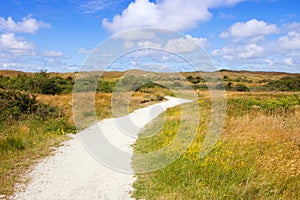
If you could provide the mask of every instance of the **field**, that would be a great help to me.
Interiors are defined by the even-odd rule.
[[[298,199],[300,195],[300,161],[300,152],[299,127],[300,123],[299,94],[277,93],[232,93],[228,92],[226,121],[220,137],[217,143],[209,154],[201,159],[199,154],[204,138],[207,133],[210,119],[210,102],[206,95],[198,102],[201,113],[199,126],[196,130],[195,140],[183,155],[167,167],[151,172],[138,174],[134,186],[135,190],[133,196],[138,199]],[[164,128],[151,138],[140,138],[135,145],[135,153],[149,153],[157,150],[174,140],[180,125],[188,122],[181,122],[181,109],[188,109],[190,105],[186,105],[182,108],[176,108],[168,110],[165,119]],[[141,159],[134,159],[133,164],[137,169],[150,165],[154,162],[162,162],[177,150],[160,155],[161,160],[144,159],[141,167]],[[156,128],[164,118],[161,117],[155,120],[152,124],[145,128],[141,135],[152,135]]]
[[[184,143],[189,136],[195,133],[195,137],[190,147],[180,155],[175,148],[159,156],[155,163],[159,163],[166,160],[169,155],[179,155],[178,159],[167,167],[151,172],[137,174],[137,180],[134,184],[135,191],[132,196],[139,199],[299,199],[300,171],[299,167],[300,153],[299,129],[300,117],[300,74],[294,74],[263,72],[230,71],[222,70],[219,77],[212,76],[208,73],[187,72],[179,74],[146,72],[133,70],[125,72],[105,72],[98,84],[100,77],[88,75],[74,85],[81,100],[91,95],[95,101],[95,117],[92,112],[90,102],[83,101],[78,105],[86,111],[78,118],[86,123],[75,127],[73,116],[74,99],[72,94],[76,73],[59,74],[42,72],[38,73],[28,73],[13,71],[0,71],[0,86],[1,108],[2,112],[0,116],[0,194],[10,195],[14,192],[16,183],[27,181],[21,176],[28,170],[40,159],[50,154],[63,141],[68,139],[68,133],[75,133],[97,120],[113,117],[111,100],[115,89],[119,93],[129,90],[130,101],[128,107],[120,107],[127,102],[117,100],[118,116],[123,115],[136,109],[163,100],[164,95],[172,95],[177,91],[182,90],[182,94],[187,97],[199,88],[201,96],[198,102],[167,110],[166,114],[162,115],[147,126],[142,132],[141,136],[153,135],[153,130],[157,134],[152,137],[139,138],[134,148],[135,154],[153,152],[172,142],[182,124],[182,109],[188,112],[183,128],[187,134],[177,142]],[[209,154],[203,158],[198,157],[204,138],[207,133],[211,114],[211,105],[210,94],[206,85],[216,91],[226,89],[226,120],[219,139],[217,143]],[[147,166],[153,166],[153,160],[141,160],[136,156],[133,160],[133,166],[138,171]],[[200,111],[199,126],[195,127],[190,118],[195,118],[195,105]],[[94,95],[87,86],[91,82],[96,83]]]

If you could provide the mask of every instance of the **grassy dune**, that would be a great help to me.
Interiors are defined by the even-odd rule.
[[[300,126],[299,94],[295,95],[275,95],[271,97],[266,95],[258,95],[253,94],[230,94],[227,104],[227,118],[220,139],[211,152],[205,158],[198,158],[204,137],[207,133],[210,116],[210,103],[208,98],[198,102],[201,112],[200,123],[193,143],[180,158],[167,167],[153,172],[138,174],[134,186],[135,190],[132,196],[138,199],[298,199],[300,195],[300,158],[299,124]],[[155,151],[170,143],[177,134],[178,127],[182,124],[180,108],[175,108],[167,111],[166,118],[162,116],[145,128],[141,135],[152,135],[157,126],[162,126],[161,121],[165,119],[164,128],[153,137],[147,138],[139,138],[135,146],[135,154]],[[161,162],[144,159],[144,165],[150,165],[154,162]],[[256,99],[256,103],[260,108],[251,106],[252,99]],[[133,165],[139,168],[139,164],[134,158]],[[182,109],[189,109],[187,105]]]
[[[299,97],[299,92],[238,92],[230,91],[225,94],[229,100],[225,127],[219,142],[210,154],[205,159],[199,159],[198,155],[204,136],[207,131],[210,114],[209,90],[204,89],[200,91],[202,100],[198,102],[201,111],[200,126],[196,127],[197,131],[196,137],[191,147],[175,162],[167,168],[151,173],[139,175],[135,186],[136,190],[134,196],[138,198],[155,199],[195,199],[270,198],[292,199],[298,196],[299,174],[299,107],[294,111],[295,95]],[[50,154],[63,141],[68,139],[67,134],[78,131],[74,126],[73,110],[72,85],[77,73],[44,73],[45,77],[38,74],[15,71],[0,71],[0,93],[8,91],[19,92],[20,94],[35,93],[39,111],[19,113],[19,109],[27,104],[23,101],[22,106],[16,107],[1,97],[0,132],[0,194],[8,195],[13,193],[16,183],[24,182],[23,174],[42,158]],[[113,117],[111,99],[113,86],[125,75],[131,79],[130,75],[138,75],[143,78],[145,74],[151,81],[153,77],[158,83],[170,85],[175,91],[183,87],[182,98],[188,98],[194,95],[192,86],[206,84],[202,82],[195,84],[184,79],[191,75],[195,80],[199,73],[187,73],[177,74],[165,73],[161,74],[133,70],[126,72],[104,72],[102,77],[103,83],[94,97],[95,107],[81,100],[79,106],[84,111],[79,117],[79,121],[83,121],[82,129],[97,120]],[[136,152],[149,152],[169,144],[179,128],[182,113],[179,107],[166,111],[166,118],[161,117],[155,120],[143,134],[150,134],[155,130],[160,134],[146,139],[139,139],[136,145]],[[148,86],[131,93],[128,106],[121,98],[116,102],[117,116],[123,115],[138,108],[147,106],[161,100],[161,96],[173,94],[168,88],[150,87]],[[249,87],[266,84],[263,79],[277,80],[285,76],[294,77],[299,75],[280,73],[222,71],[220,76],[227,76],[235,85],[241,82]],[[38,83],[42,86],[54,86],[63,87],[62,91],[58,90],[52,95],[39,92],[48,92],[47,87],[42,91]],[[187,116],[185,128],[191,132],[195,128]],[[79,92],[79,100],[89,97],[90,93]],[[186,105],[191,118],[195,118],[191,106]],[[190,136],[178,138],[178,144],[183,143]],[[135,167],[144,167],[149,161],[145,160]],[[176,150],[176,144],[168,150]],[[214,78],[208,84],[215,84]],[[259,109],[251,108],[257,104]],[[175,156],[181,154],[176,151]],[[35,91],[30,90],[32,85]],[[154,129],[156,123],[160,124]]]

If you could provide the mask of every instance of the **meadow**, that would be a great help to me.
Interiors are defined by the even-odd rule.
[[[300,187],[299,162],[300,155],[299,130],[300,78],[299,74],[256,72],[248,72],[220,71],[220,78],[210,77],[210,73],[200,73],[196,72],[182,73],[178,76],[170,73],[164,73],[160,74],[133,70],[126,72],[106,72],[102,74],[101,81],[99,76],[93,77],[87,73],[78,84],[74,86],[75,78],[78,73],[68,73],[64,74],[43,72],[37,73],[28,73],[12,71],[0,71],[0,159],[0,194],[9,195],[13,193],[18,183],[29,181],[22,176],[36,163],[42,158],[52,154],[57,146],[69,139],[68,134],[75,133],[88,126],[96,120],[115,117],[112,112],[112,105],[113,91],[127,94],[130,98],[127,105],[121,98],[116,102],[118,110],[117,117],[137,109],[164,100],[163,96],[175,94],[168,87],[172,87],[175,91],[183,88],[182,94],[188,96],[199,88],[201,93],[200,101],[184,105],[182,109],[186,109],[194,118],[194,106],[200,109],[199,126],[195,127],[187,115],[185,128],[187,135],[194,130],[196,134],[192,144],[177,160],[167,167],[153,172],[137,174],[137,180],[134,184],[135,191],[132,196],[138,199],[298,199]],[[173,140],[181,123],[182,112],[180,106],[169,110],[149,124],[140,135],[152,135],[154,131],[159,134],[146,138],[139,138],[134,148],[136,155],[141,152],[149,152],[159,149]],[[206,85],[215,90],[225,89],[227,101],[226,119],[219,141],[205,158],[199,158],[199,153],[204,138],[207,132],[211,115],[211,103],[209,93]],[[81,100],[92,94],[95,104],[95,117],[89,108],[94,107],[83,101],[78,105],[86,110],[81,116],[87,123],[75,126],[73,116],[74,97],[72,93],[74,87],[78,94]],[[137,170],[151,164],[149,160],[141,160],[134,158],[133,165]],[[155,163],[160,162],[166,155],[162,155]],[[179,155],[175,147],[173,155]],[[90,83],[96,84],[94,88],[89,87]]]
[[[284,93],[262,93],[258,94],[251,92],[245,93],[227,92],[227,109],[226,120],[220,138],[209,154],[202,158],[199,156],[205,135],[207,135],[211,112],[209,94],[204,95],[198,103],[201,112],[200,123],[196,130],[195,138],[191,146],[175,161],[165,168],[150,172],[137,174],[137,179],[134,185],[135,190],[132,196],[138,199],[298,199],[300,195],[300,171],[299,167],[300,149],[299,131],[300,119],[300,95]],[[191,106],[188,104],[183,106],[167,110],[166,115],[156,119],[142,131],[141,136],[152,135],[156,130],[155,126],[161,126],[161,121],[165,120],[164,126],[154,137],[146,138],[140,137],[135,145],[135,154],[153,152],[172,142],[178,133],[179,126],[182,126],[181,110],[187,109]],[[150,165],[154,162],[164,162],[173,152],[172,151],[155,158],[159,160],[144,159],[142,166],[140,165],[141,159],[133,159],[133,165],[138,171],[140,167]]]

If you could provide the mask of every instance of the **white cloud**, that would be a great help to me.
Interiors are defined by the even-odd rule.
[[[212,53],[213,56],[219,56],[226,60],[245,59],[255,58],[259,58],[264,56],[265,51],[263,47],[258,45],[254,43],[250,44],[246,44],[246,45],[223,47],[224,48],[214,50]]]
[[[264,48],[256,44],[250,44],[245,46],[243,51],[241,51],[238,55],[239,58],[253,58],[262,56],[262,55],[264,52]]]
[[[118,35],[114,35],[112,38],[116,39],[119,38],[126,40],[133,40],[150,39],[154,39],[155,37],[155,31],[157,30],[152,31],[138,30],[133,30],[135,31],[124,32]]]
[[[109,31],[115,33],[138,28],[150,27],[154,27],[170,29],[181,31],[191,29],[196,27],[200,22],[207,21],[212,15],[208,9],[217,7],[237,4],[243,0],[193,0],[185,1],[187,0],[159,0],[155,2],[151,2],[148,0],[136,0],[130,3],[128,7],[124,9],[121,15],[115,15],[111,21],[105,18],[102,22],[103,27]]]
[[[228,19],[232,19],[236,18],[234,15],[228,14],[221,12],[218,14],[218,19],[227,20]]]
[[[300,49],[300,33],[296,32],[289,32],[288,35],[280,37],[278,40],[279,45],[281,49],[286,49],[284,50],[293,49]]]
[[[62,52],[58,51],[45,51],[41,53],[42,56],[47,57],[66,57]]]
[[[298,22],[294,22],[290,23],[283,25],[283,29],[287,31],[287,32],[291,32],[295,31],[296,32],[300,32],[300,23]]]
[[[9,57],[16,57],[26,55],[34,55],[34,48],[35,48],[33,43],[25,40],[23,38],[17,37],[16,37],[14,33],[4,33],[0,35],[0,51],[2,51],[2,54],[6,54],[8,58]]]
[[[130,49],[135,47],[135,43],[131,41],[125,41],[123,47],[126,49]]]
[[[161,48],[161,44],[155,43],[156,42],[146,41],[139,41],[137,44],[138,47],[143,48]]]
[[[90,54],[91,50],[90,50],[83,48],[79,48],[77,51],[78,54]]]
[[[235,37],[236,38],[253,37],[266,35],[276,33],[279,31],[276,25],[274,24],[267,24],[266,22],[257,20],[255,19],[253,19],[246,22],[238,22],[232,25],[228,30],[228,31],[221,33],[220,37],[223,38]]]
[[[284,64],[286,64],[288,66],[295,66],[294,61],[294,59],[292,58],[287,58],[283,60]]]
[[[198,49],[200,48],[198,47],[203,47],[207,46],[207,39],[205,38],[195,38],[189,35],[185,36],[187,37],[183,37],[169,40],[168,41],[165,46],[165,50],[166,49],[172,52],[181,53],[185,53],[194,51]]]
[[[8,17],[7,20],[5,18],[1,17],[0,18],[0,31],[16,32],[17,32],[36,33],[40,28],[49,28],[50,26],[50,24],[49,23],[45,23],[41,21],[38,21],[30,16],[26,16],[28,17],[23,17],[20,22],[16,22],[11,18],[13,17]]]
[[[208,46],[208,42],[207,38],[204,38],[200,37],[200,38],[189,36],[191,35],[187,35],[186,38],[189,39],[193,40],[196,44],[203,48],[206,48]]]
[[[119,4],[123,2],[125,0],[113,0],[115,1],[107,0],[85,0],[82,2],[80,2],[80,8],[81,12],[85,13],[86,14],[90,14],[107,9],[111,7]]]

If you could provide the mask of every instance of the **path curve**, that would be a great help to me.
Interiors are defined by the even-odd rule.
[[[42,162],[38,163],[28,175],[31,180],[24,190],[13,195],[11,199],[18,200],[77,200],[126,199],[130,199],[130,191],[133,190],[132,185],[135,180],[133,174],[120,172],[104,165],[95,159],[82,142],[85,138],[87,139],[95,133],[95,124],[89,128],[75,135],[62,146],[57,149],[54,155],[44,159]],[[111,143],[118,148],[125,151],[132,152],[131,145],[135,143],[138,133],[141,128],[168,108],[185,103],[191,102],[188,100],[182,99],[171,97],[167,97],[168,101],[163,102],[146,107],[135,111],[127,116],[138,128],[132,134],[137,136],[120,135],[120,123],[112,123],[114,119],[104,120],[96,124]]]

